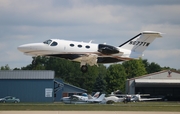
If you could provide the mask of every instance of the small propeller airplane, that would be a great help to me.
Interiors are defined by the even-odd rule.
[[[144,31],[122,44],[118,46],[114,46],[105,44],[97,44],[93,43],[90,41],[89,43],[73,41],[57,39],[50,39],[45,41],[41,43],[33,43],[21,45],[18,48],[18,50],[26,54],[26,55],[37,56],[46,56],[57,57],[67,59],[73,61],[80,62],[81,71],[85,73],[88,69],[87,65],[94,66],[92,65],[97,65],[98,67],[98,63],[105,63],[103,64],[109,63],[113,63],[117,62],[126,61],[134,59],[136,59],[143,56],[143,53],[145,49],[149,46],[154,39],[158,37],[162,37],[160,32],[150,31]]]
[[[68,98],[64,98],[66,99],[62,98],[62,102],[66,104],[82,104],[97,103],[105,103],[104,98],[105,98],[105,94],[101,94],[100,97],[98,92],[98,96],[96,96],[97,92],[93,97],[89,96],[88,97],[87,99],[82,99],[81,97],[77,96],[74,95]]]
[[[150,95],[151,94],[121,94],[123,93],[117,94],[118,91],[119,93],[119,90],[118,90],[114,92],[110,92],[112,93],[108,96],[110,97],[105,97],[105,99],[108,103],[108,101],[119,102],[124,102],[125,103],[129,102],[133,102],[148,101],[155,101],[164,99],[161,97],[152,98]],[[150,96],[147,98],[143,98],[146,96]]]
[[[144,101],[153,101],[162,100],[162,98],[141,98],[141,95],[139,94],[135,94],[137,95],[133,95],[130,100],[131,102]]]
[[[131,102],[135,102],[148,101],[154,101],[163,100],[163,97],[156,97],[152,98],[154,97],[144,98],[145,97],[142,98],[141,96],[150,96],[150,94],[139,94],[131,95],[133,94],[129,95],[125,95],[124,98],[124,102],[123,100],[124,103]]]
[[[61,98],[61,101],[65,102],[69,102],[73,99],[77,99],[82,101],[86,101],[90,99],[97,99],[99,97],[100,93],[101,92],[96,92],[93,96],[89,95],[88,95],[85,93],[82,94],[84,95],[73,95],[69,97],[65,97]]]

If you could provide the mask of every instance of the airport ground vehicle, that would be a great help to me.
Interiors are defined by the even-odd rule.
[[[20,101],[21,100],[17,98],[12,96],[7,96],[3,98],[0,98],[0,102],[5,103],[19,103]]]

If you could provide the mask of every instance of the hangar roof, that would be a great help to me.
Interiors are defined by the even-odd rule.
[[[4,71],[0,71],[0,79],[54,79],[54,71],[46,70],[2,70]]]
[[[174,79],[179,79],[180,81],[180,73],[168,70],[164,70],[162,71],[153,73],[141,76],[129,79],[131,80],[144,79],[169,79],[167,80]]]
[[[178,86],[176,85],[180,86],[180,73],[168,70],[164,70],[159,72],[149,74],[142,76],[134,78],[132,78],[128,80],[131,84],[133,81],[136,87],[142,86],[140,87],[145,86],[143,87],[148,86],[158,86],[158,87],[166,85],[167,86],[176,86],[174,85]]]
[[[167,83],[167,84],[171,83],[172,85],[172,83],[177,84],[175,83],[179,84],[180,82],[180,80],[174,79],[166,80],[168,79],[136,79],[135,82],[138,83]]]

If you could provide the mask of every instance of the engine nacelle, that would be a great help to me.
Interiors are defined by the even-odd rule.
[[[104,44],[99,44],[98,47],[98,51],[101,52],[101,53],[106,55],[115,54],[119,53],[118,47],[117,49],[116,47]]]

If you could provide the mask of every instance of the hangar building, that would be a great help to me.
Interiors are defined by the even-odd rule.
[[[152,96],[160,97],[164,97],[164,99],[171,101],[180,101],[180,73],[168,70],[165,70],[158,72],[150,74],[149,74],[142,76],[130,79],[129,78],[126,82],[126,93],[131,94],[150,94]]]
[[[63,96],[63,94],[74,93],[83,93],[87,91],[85,90],[72,85],[64,83],[62,80],[58,79],[54,79],[55,74],[54,71],[36,70],[37,71],[28,70],[30,71],[22,70],[17,70],[13,71],[0,71],[0,98],[2,98],[6,96],[13,96],[19,98],[21,102],[53,102],[60,101],[60,100]]]

